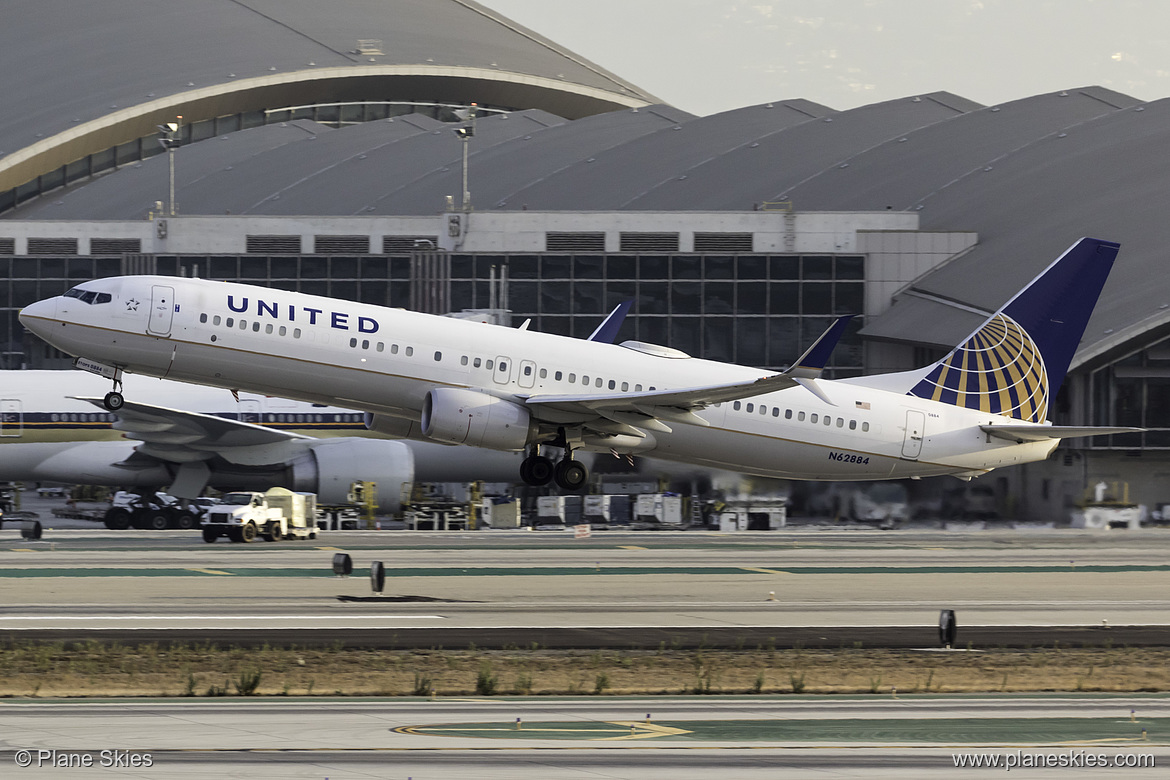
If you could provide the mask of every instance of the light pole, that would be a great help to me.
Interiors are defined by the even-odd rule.
[[[168,211],[169,216],[175,216],[175,181],[174,150],[182,144],[178,136],[178,132],[181,125],[182,116],[178,116],[175,122],[171,122],[157,126],[162,135],[159,142],[162,147],[167,150],[169,169],[169,188]]]
[[[469,123],[453,130],[463,143],[462,155],[462,211],[470,212],[470,196],[468,180],[468,168],[469,140],[474,137],[477,103],[472,103],[468,111],[468,117]]]

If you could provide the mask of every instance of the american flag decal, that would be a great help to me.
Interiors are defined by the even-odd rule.
[[[1032,422],[1043,422],[1046,417],[1048,401],[1048,381],[1043,359],[1034,342],[1019,324],[1001,312],[992,317],[981,329],[936,365],[931,372],[910,391],[910,395]]]

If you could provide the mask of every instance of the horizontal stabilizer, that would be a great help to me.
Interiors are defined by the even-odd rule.
[[[1017,443],[1028,441],[1040,441],[1114,434],[1142,432],[1144,428],[1126,427],[1094,427],[1027,425],[985,425],[979,427],[985,432],[993,436]]]

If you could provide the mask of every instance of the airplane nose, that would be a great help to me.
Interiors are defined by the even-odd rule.
[[[23,326],[37,335],[42,337],[49,331],[49,326],[57,317],[57,307],[58,299],[55,297],[35,302],[23,308],[19,313],[18,318]]]

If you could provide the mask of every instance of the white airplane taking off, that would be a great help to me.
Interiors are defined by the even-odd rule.
[[[611,318],[587,341],[234,283],[156,276],[115,277],[84,282],[63,295],[28,305],[19,315],[23,325],[54,346],[79,358],[77,365],[113,380],[106,407],[120,408],[122,371],[363,410],[372,429],[408,438],[528,453],[519,470],[524,481],[579,491],[588,479],[586,469],[572,454],[581,449],[652,457],[770,477],[819,480],[870,480],[947,475],[970,478],[1004,466],[1045,459],[1061,438],[1136,430],[1052,426],[1046,417],[1120,246],[1116,243],[1082,238],[941,361],[915,371],[840,380],[819,378],[848,319],[842,317],[788,369],[779,373],[692,358],[677,350],[638,342],[606,343],[616,328]],[[556,465],[541,452],[547,447],[564,453]]]
[[[195,498],[208,484],[221,490],[264,489],[276,485],[316,493],[323,504],[343,504],[353,481],[375,481],[380,505],[396,511],[403,483],[511,479],[520,458],[514,455],[422,442],[391,441],[366,429],[361,412],[241,393],[236,400],[223,390],[145,377],[126,378],[135,399],[113,413],[101,407],[107,382],[98,376],[72,371],[0,371],[0,481],[43,481],[162,489],[179,498]]]

